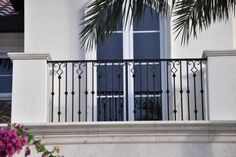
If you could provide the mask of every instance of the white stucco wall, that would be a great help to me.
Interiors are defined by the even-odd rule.
[[[80,47],[79,34],[81,30],[81,25],[80,27],[81,20],[80,20],[84,13],[84,8],[88,4],[90,0],[85,0],[81,1],[75,0],[49,0],[25,0],[25,53],[50,53],[53,59],[84,59],[85,53],[84,49]],[[213,25],[208,29],[199,34],[197,40],[190,38],[189,44],[186,46],[181,46],[180,42],[181,38],[180,36],[177,40],[174,40],[175,36],[172,31],[171,40],[171,54],[170,56],[174,58],[179,57],[183,58],[192,57],[201,57],[203,50],[208,50],[212,49],[217,50],[229,49],[233,49],[235,44],[235,19],[231,18],[226,22],[217,23]]]
[[[79,34],[81,29],[80,25],[81,21],[80,20],[83,15],[85,6],[89,0],[49,0],[25,0],[25,53],[50,53],[54,60],[65,59],[84,59],[84,51],[81,47],[79,39]]]
[[[210,26],[210,28],[199,33],[197,39],[195,39],[191,37],[188,44],[186,45],[182,45],[181,47],[181,35],[175,40],[176,33],[175,35],[172,31],[171,48],[171,57],[174,58],[192,58],[196,57],[201,58],[203,50],[224,50],[233,49],[235,44],[234,40],[235,40],[234,36],[235,32],[233,31],[235,26],[234,24],[234,20],[235,19],[231,18],[226,22],[218,22]]]

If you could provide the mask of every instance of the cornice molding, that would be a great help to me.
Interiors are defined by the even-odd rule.
[[[8,55],[11,59],[12,60],[46,60],[50,61],[51,59],[51,58],[50,54],[46,53],[40,53],[36,54],[35,52],[35,54],[33,53],[29,54],[31,53],[21,53],[17,52],[19,53],[15,53],[11,52],[13,53],[8,53]]]
[[[214,57],[229,56],[236,56],[236,50],[205,50],[204,52],[203,50],[202,58]]]

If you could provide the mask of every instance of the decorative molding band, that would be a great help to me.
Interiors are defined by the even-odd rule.
[[[48,53],[42,54],[44,53],[40,54],[36,54],[20,53],[8,53],[8,55],[11,59],[12,60],[46,60],[50,61],[51,59],[50,53],[49,55]]]
[[[98,122],[76,123],[58,123],[36,124],[29,124],[25,125],[33,135],[41,138],[45,144],[52,145],[83,144],[101,144],[124,143],[236,143],[236,121],[219,121],[215,122],[210,121],[194,122],[168,122],[162,121],[164,122]]]
[[[205,50],[204,52],[203,50],[202,58],[214,57],[227,56],[236,56],[236,50],[214,50],[216,51],[212,50]]]

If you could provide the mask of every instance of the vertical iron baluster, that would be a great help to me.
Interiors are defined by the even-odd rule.
[[[206,119],[205,118],[204,113],[204,99],[203,95],[204,97],[203,93],[204,95],[203,82],[203,72],[202,65],[203,63],[201,59],[200,63],[200,67],[201,77],[201,89],[200,93],[201,91],[201,96],[202,110],[202,120]]]
[[[52,104],[51,108],[52,106],[51,120],[53,123],[53,117],[54,113],[53,115],[54,109],[54,94],[55,96],[54,89],[54,63],[52,63],[52,93],[51,91],[52,98],[52,102],[51,106]]]
[[[78,121],[81,121],[81,81],[82,75],[81,77],[82,73],[79,73],[82,71],[81,66],[82,63],[78,63],[79,68],[78,66],[79,69],[77,71],[78,75],[79,74],[78,78],[79,80],[78,79],[79,83],[79,90],[78,88],[79,92],[78,95],[79,93],[78,98],[79,103],[78,106],[79,104],[78,109]]]
[[[89,66],[87,66],[88,62],[84,62],[86,63],[84,64],[86,72],[85,71],[86,78],[85,82],[86,81],[85,85],[86,85],[85,89],[86,87],[85,92],[85,121],[87,121],[88,106],[88,75],[87,77],[88,73],[87,71],[88,71],[87,67]]]
[[[119,118],[117,119],[122,119],[122,104],[120,103],[121,101],[121,93],[122,95],[121,90],[121,81],[120,83],[121,79],[121,74],[118,74],[118,83],[119,91],[118,95],[119,99],[118,98],[119,107],[118,105],[119,109],[118,111],[119,113]],[[119,69],[120,67],[122,65],[119,65]]]
[[[189,62],[187,59],[186,63],[187,73],[187,89],[186,93],[187,91],[187,95],[188,109],[188,120],[192,119],[191,118],[190,111],[190,95],[189,82]]]
[[[107,61],[105,64],[105,77],[104,82],[105,80],[104,84],[105,82],[105,100],[103,102],[104,116],[104,121],[108,120],[107,119],[106,112],[107,98],[108,93],[107,88],[107,81],[108,83],[107,78]]]
[[[74,97],[75,93],[74,88],[74,68],[75,64],[76,63],[72,62],[72,93],[71,91],[72,97],[72,123],[74,120]]]
[[[142,62],[140,61],[139,65],[140,75],[139,73],[140,77],[140,120],[142,120],[142,79],[141,75],[142,77],[141,73],[142,67]]]
[[[132,67],[131,72],[134,74],[132,75],[134,86],[134,90],[133,88],[134,92],[133,90],[134,94],[133,97],[134,103],[133,101],[134,105],[133,111],[134,119],[135,121],[137,119],[137,115],[136,112],[137,114],[136,107],[137,109],[136,96],[135,84],[136,86],[135,82],[136,78],[136,73],[135,64],[136,64],[134,60],[133,65],[133,69]]]
[[[180,65],[180,91],[181,105],[181,118],[183,121],[183,92],[182,79],[183,75],[182,77],[182,61],[179,61]]]
[[[173,81],[173,86],[174,90],[173,88],[174,100],[174,111],[173,109],[175,120],[177,120],[177,115],[176,100],[176,74],[177,70],[175,66],[176,66],[175,63],[176,65],[176,61],[174,61],[172,62],[173,66],[171,70],[173,74],[172,73]]]
[[[97,87],[99,91],[98,92],[98,105],[97,106],[98,114],[97,118],[99,122],[101,120],[100,116],[101,118],[101,102],[100,104],[101,98],[101,87],[100,89],[101,83],[101,74],[99,74],[99,69],[101,69],[101,67],[100,68],[99,66],[101,66],[100,63],[98,67],[97,69],[98,79],[98,86]]]
[[[92,62],[92,92],[91,90],[92,98],[92,121],[94,121],[94,93],[95,95],[94,88],[94,62]]]
[[[147,81],[146,79],[147,84],[145,85],[147,85],[146,90],[146,104],[145,109],[146,107],[146,113],[145,120],[148,120],[148,113],[149,115],[148,111],[149,105],[148,107],[149,103],[149,95],[148,91],[149,93],[148,89],[149,83],[149,78],[148,73],[149,75],[148,70],[149,70],[148,67],[148,62],[146,62],[146,72],[147,70],[146,75],[147,73],[146,77]]]
[[[169,73],[168,68],[169,70],[168,66],[169,68],[169,61],[166,61],[166,69],[167,83],[167,88],[166,92],[167,96],[167,110],[168,114],[167,112],[168,120],[170,120],[170,115],[169,117],[170,111],[169,113],[170,108],[169,99]]]
[[[114,71],[114,66],[113,68],[114,64],[113,61],[111,67],[112,65],[112,74],[111,72],[112,78],[111,76],[112,80],[111,81],[112,85],[111,96],[112,94],[110,105],[110,121],[113,119],[114,120],[112,116],[112,106],[114,106],[113,102],[114,104],[114,82],[113,84],[114,78],[113,79]]]
[[[126,90],[125,88],[126,92],[126,121],[130,120],[128,119],[129,115],[128,110],[128,61],[126,61],[125,64],[125,75],[126,81],[125,82],[125,86]]]
[[[60,115],[61,117],[61,80],[62,76],[60,75],[64,72],[61,70],[61,64],[63,63],[59,63],[59,65],[57,66],[59,66],[57,71],[58,77],[58,88],[59,86],[58,93],[58,122],[60,122],[60,117],[61,119]]]
[[[157,120],[159,119],[155,119],[155,112],[154,107],[156,100],[156,94],[155,96],[156,92],[155,94],[156,90],[155,85],[156,87],[155,79],[156,75],[155,74],[155,62],[153,62],[153,76],[152,74],[153,80],[153,97],[155,98],[153,98],[152,113],[152,120]],[[157,107],[157,115],[158,113],[158,106]],[[157,102],[156,105],[158,105],[158,104]]]
[[[67,61],[65,64],[65,122],[67,122],[67,98],[68,94],[67,81]]]
[[[197,108],[197,104],[196,91],[196,74],[197,70],[196,65],[196,61],[191,62],[193,63],[193,66],[191,70],[193,74],[193,77],[194,81],[193,79],[194,83],[194,106],[195,120],[197,120],[197,112],[198,112]]]

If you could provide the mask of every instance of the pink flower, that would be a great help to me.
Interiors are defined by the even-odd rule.
[[[9,129],[7,129],[0,127],[0,157],[4,156],[11,157],[16,153],[19,153],[25,144],[27,144],[27,141],[26,134],[24,131],[19,137],[17,134],[17,129],[13,127]],[[16,126],[19,128],[22,126]]]

